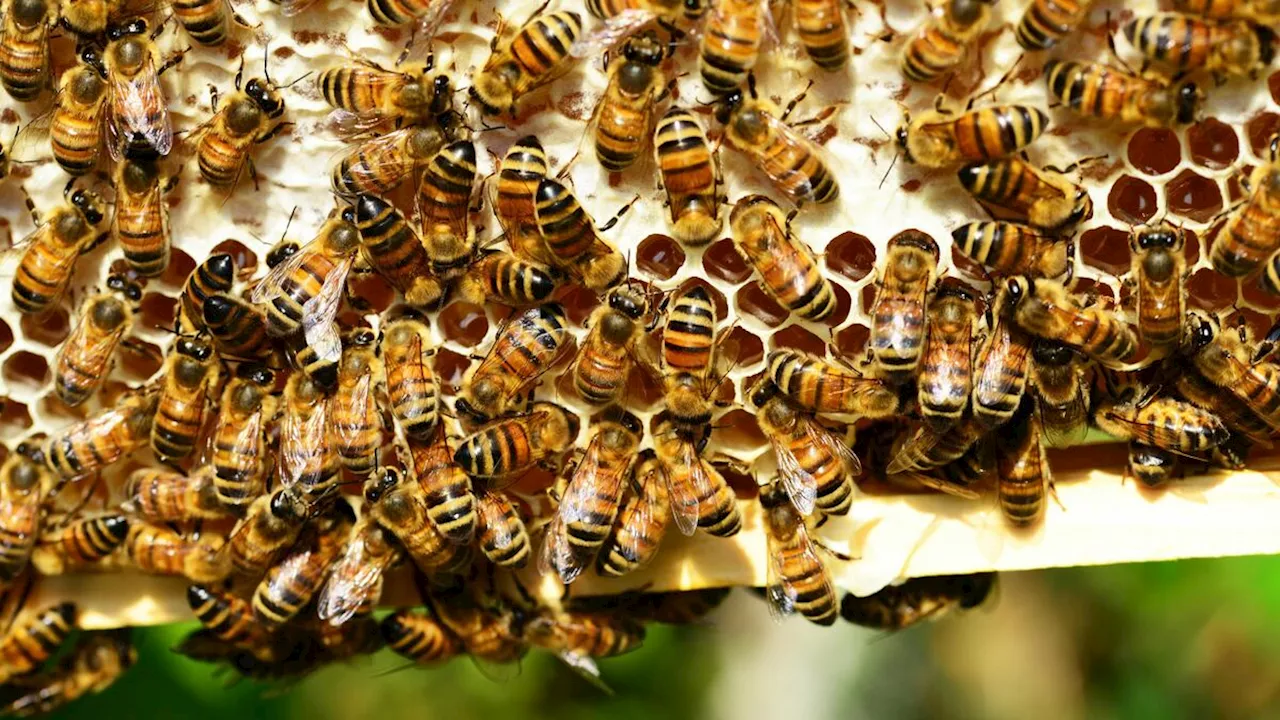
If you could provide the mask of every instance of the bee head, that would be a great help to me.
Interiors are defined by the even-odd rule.
[[[1189,124],[1195,121],[1202,99],[1202,94],[1195,83],[1189,81],[1176,86],[1177,122],[1181,124]]]
[[[93,225],[98,225],[105,219],[100,199],[93,192],[85,190],[75,190],[70,197],[71,205],[81,211],[86,221]]]
[[[81,63],[93,69],[101,76],[105,76],[106,72],[100,49],[92,45],[86,45],[80,51],[79,57]]]
[[[1193,352],[1201,349],[1213,342],[1216,336],[1216,330],[1209,319],[1197,313],[1191,313],[1188,319],[1189,346]]]
[[[141,288],[138,284],[131,281],[123,275],[117,274],[111,274],[106,281],[107,288],[123,295],[132,303],[137,303],[141,301],[142,297],[142,292]]]
[[[1010,306],[1015,306],[1022,301],[1025,297],[1034,293],[1034,279],[1026,276],[1009,278],[1005,285],[1005,289],[1007,300]]]
[[[130,20],[120,25],[116,25],[108,28],[106,35],[108,40],[112,42],[118,41],[126,37],[148,34],[149,26],[145,18],[138,17]]]
[[[308,515],[308,509],[305,503],[292,486],[279,488],[272,496],[269,505],[269,510],[272,516],[282,520],[300,522],[306,519]]]
[[[779,393],[779,388],[767,375],[757,382],[752,389],[750,395],[752,404],[758,408],[762,407]]]
[[[718,122],[722,124],[728,124],[733,114],[745,102],[745,94],[741,88],[736,88],[725,95],[714,105],[714,115]]]
[[[179,354],[196,360],[202,362],[207,361],[212,355],[213,350],[211,345],[204,340],[196,337],[181,337],[177,340],[175,351]]]
[[[264,365],[256,363],[242,363],[237,369],[236,376],[259,386],[270,386],[274,384],[275,380],[275,374],[270,368]]]
[[[908,141],[908,127],[905,121],[897,130],[895,134],[896,141],[899,148],[903,155],[905,161],[913,164],[914,160],[909,150]]]
[[[400,473],[397,469],[390,467],[380,467],[364,485],[364,497],[366,502],[372,504],[377,503],[396,487],[400,482],[401,478]]]
[[[268,80],[257,78],[252,78],[245,85],[244,92],[266,115],[273,116],[283,112],[284,108],[283,98]]]
[[[610,291],[608,298],[609,307],[633,320],[639,320],[644,314],[646,310],[646,304],[642,296],[626,287],[619,287]]]

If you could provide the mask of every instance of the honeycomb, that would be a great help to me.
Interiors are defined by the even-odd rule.
[[[767,559],[753,483],[773,476],[774,456],[743,400],[745,386],[762,372],[766,352],[783,347],[822,353],[828,342],[850,359],[863,355],[876,274],[887,240],[904,229],[923,230],[941,246],[940,271],[986,291],[986,275],[951,249],[951,229],[987,215],[959,187],[951,170],[930,171],[903,163],[890,136],[904,113],[927,111],[940,91],[956,106],[1010,74],[993,92],[999,102],[1048,106],[1039,70],[1046,55],[1107,60],[1106,25],[1159,9],[1149,1],[1096,5],[1087,24],[1055,51],[1023,56],[1012,34],[1022,3],[1000,3],[976,53],[948,82],[912,86],[903,82],[897,61],[903,41],[924,19],[918,3],[861,4],[851,18],[855,55],[845,73],[818,73],[804,56],[784,18],[781,44],[756,67],[761,92],[784,103],[812,80],[795,116],[802,119],[834,107],[816,134],[842,186],[839,202],[801,211],[793,230],[819,253],[840,303],[830,320],[818,324],[790,316],[766,295],[726,234],[706,248],[682,247],[669,237],[652,161],[611,177],[596,164],[583,133],[607,80],[598,61],[584,62],[521,105],[520,115],[478,135],[480,171],[488,175],[516,137],[537,134],[556,170],[570,163],[567,178],[582,202],[600,224],[636,199],[606,237],[631,259],[633,277],[665,292],[698,282],[711,288],[721,322],[743,350],[729,377],[736,403],[720,412],[709,452],[723,453],[751,470],[732,477],[747,520],[743,532],[730,540],[669,534],[656,562],[643,571],[616,581],[586,576],[574,586],[575,594],[764,584]],[[836,518],[814,531],[828,545],[857,559],[828,559],[834,581],[844,589],[865,596],[905,577],[1210,555],[1280,552],[1280,540],[1271,529],[1277,489],[1265,473],[1277,463],[1260,456],[1246,472],[1190,477],[1159,496],[1121,485],[1122,446],[1100,445],[1051,455],[1060,503],[1051,504],[1041,530],[1018,535],[1005,528],[992,501],[867,488],[846,518]],[[1076,230],[1076,288],[1111,303],[1124,303],[1129,262],[1128,231],[1133,224],[1166,218],[1187,229],[1192,304],[1212,311],[1238,309],[1260,330],[1269,327],[1280,300],[1215,274],[1209,267],[1206,246],[1221,212],[1242,196],[1239,178],[1265,159],[1269,137],[1280,128],[1279,72],[1266,83],[1241,80],[1209,89],[1202,121],[1177,131],[1141,129],[1079,119],[1063,108],[1051,109],[1052,128],[1027,151],[1036,164],[1064,167],[1083,157],[1104,155],[1080,170],[1095,212]],[[291,129],[255,151],[260,188],[244,180],[230,197],[201,181],[188,146],[180,143],[164,166],[181,180],[169,196],[174,253],[168,272],[147,284],[135,338],[157,352],[169,346],[177,293],[190,271],[212,251],[230,251],[259,278],[266,272],[261,257],[286,230],[290,239],[307,241],[335,205],[323,172],[344,145],[326,126],[329,110],[311,82],[285,91]],[[252,70],[268,59],[271,76],[282,83],[360,57],[390,65],[408,39],[407,30],[372,27],[363,3],[329,0],[290,18],[266,0],[236,6],[258,28],[240,29],[224,48],[192,47],[179,67],[161,78],[176,129],[189,131],[210,116],[209,87],[229,93],[239,61]],[[0,293],[0,437],[8,444],[48,434],[111,403],[158,372],[158,364],[145,353],[124,351],[104,391],[80,409],[65,408],[51,393],[52,356],[73,325],[78,302],[103,283],[120,250],[110,241],[79,259],[71,293],[59,308],[34,319],[15,311],[8,292]],[[48,577],[38,585],[33,605],[71,596],[82,602],[81,625],[89,629],[189,619],[181,579],[109,575]],[[460,0],[432,44],[437,66],[454,70],[459,85],[484,61],[500,20],[519,23],[540,3]],[[490,345],[506,311],[454,302],[431,316],[436,367],[450,397],[476,354]],[[33,229],[20,185],[42,211],[57,206],[67,176],[40,153],[0,188],[0,232],[17,241]],[[697,111],[715,139],[719,133],[695,71],[696,44],[683,42],[668,69],[681,68],[673,100]],[[778,195],[745,157],[726,146],[720,152],[729,200],[755,192]],[[4,98],[2,138],[43,111],[49,97],[23,105]],[[598,298],[579,287],[561,296],[578,335]],[[594,415],[557,377],[563,364],[541,383],[537,395]],[[393,294],[375,278],[361,284],[374,328]],[[646,421],[662,407],[652,387],[628,395],[628,409]],[[482,241],[501,233],[487,206],[475,219]],[[165,53],[188,46],[180,31],[171,28],[158,40]],[[58,38],[53,56],[60,69],[71,58],[70,40]],[[0,277],[11,279],[17,259],[12,253],[0,260]],[[152,461],[145,450],[114,475]],[[576,0],[555,0],[553,9],[584,10]],[[1119,39],[1121,57],[1136,66],[1141,60]],[[560,586],[546,579],[543,594],[558,597]],[[393,602],[407,589],[391,587],[386,600]]]

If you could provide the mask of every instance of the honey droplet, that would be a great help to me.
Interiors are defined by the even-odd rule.
[[[848,291],[839,284],[832,283],[832,289],[836,299],[836,304],[830,315],[821,322],[833,328],[842,324],[847,320],[852,307],[852,300]]]
[[[141,302],[141,322],[142,326],[154,329],[161,329],[172,328],[175,322],[178,299],[168,297],[159,293],[145,293]]]
[[[505,489],[511,492],[531,496],[543,492],[552,486],[556,479],[556,474],[547,469],[539,467],[535,467],[524,473]]]
[[[826,246],[825,261],[828,269],[854,280],[858,280],[871,273],[875,265],[876,253],[875,247],[867,237],[857,233],[845,232],[835,238]]]
[[[798,325],[791,325],[773,334],[770,339],[770,345],[771,349],[789,348],[822,356],[825,351],[826,343],[811,332]]]
[[[557,299],[564,308],[570,320],[580,326],[584,325],[592,312],[601,304],[601,299],[593,292],[581,286],[572,286]]]
[[[25,431],[33,426],[33,420],[26,404],[5,398],[0,404],[0,434],[10,439],[19,433],[15,431]]]
[[[1187,283],[1190,304],[1211,311],[1216,311],[1232,306],[1237,300],[1237,281],[1233,278],[1226,277],[1210,269],[1206,268],[1197,271],[1190,277]]]
[[[1103,226],[1087,230],[1077,241],[1080,248],[1081,256],[1086,264],[1113,275],[1119,275],[1129,270],[1131,253],[1128,245],[1129,233],[1112,227]]]
[[[1263,159],[1270,159],[1270,142],[1273,135],[1280,131],[1280,114],[1269,112],[1264,112],[1248,120],[1245,127],[1250,146],[1256,156]]]
[[[732,240],[728,239],[723,239],[710,246],[703,256],[703,267],[709,275],[733,284],[738,284],[746,280],[752,274],[753,269],[737,250]]]
[[[433,365],[442,394],[452,396],[460,388],[465,374],[471,363],[469,358],[446,348],[441,347],[436,352]]]
[[[913,178],[902,184],[901,188],[904,193],[913,193],[919,191],[923,184],[921,180],[917,178]]]
[[[1201,222],[1207,222],[1223,209],[1223,197],[1218,184],[1213,180],[1199,175],[1189,169],[1185,169],[1165,186],[1166,202],[1169,213]]]
[[[396,291],[382,276],[376,273],[352,273],[349,277],[349,285],[348,302],[355,308],[362,312],[375,313],[379,314],[386,310],[396,299]]]
[[[639,245],[636,252],[636,264],[639,269],[660,280],[666,280],[674,277],[683,265],[686,257],[684,251],[675,240],[664,235],[655,235],[647,236]]]
[[[865,355],[865,350],[870,332],[868,327],[859,324],[855,324],[844,328],[837,332],[835,338],[835,345],[840,354],[849,361],[853,362]]]
[[[70,320],[67,311],[59,305],[37,315],[23,314],[20,320],[20,328],[25,338],[50,347],[56,347],[62,343],[70,333]]]
[[[1191,126],[1187,131],[1187,138],[1192,161],[1199,165],[1214,169],[1222,169],[1230,166],[1237,158],[1239,151],[1239,138],[1232,127],[1214,118],[1208,118]]]
[[[440,328],[445,338],[465,347],[474,347],[482,341],[488,332],[489,325],[483,307],[465,302],[454,302],[444,309],[439,318]]]
[[[258,262],[257,254],[235,239],[228,239],[221,242],[212,248],[209,254],[225,253],[231,256],[235,266],[237,276],[242,279],[251,278],[256,270]]]
[[[789,312],[783,308],[769,295],[763,289],[758,282],[752,282],[739,289],[735,297],[735,305],[740,312],[749,314],[771,327],[776,327],[782,324],[789,316]]]
[[[1113,217],[1122,222],[1133,224],[1145,223],[1153,217],[1157,208],[1157,197],[1154,188],[1144,180],[1128,175],[1122,175],[1113,184],[1108,195],[1108,208]]]
[[[2,353],[12,346],[14,339],[14,335],[10,326],[2,319],[0,319],[0,353]]]
[[[176,247],[171,249],[170,261],[168,266],[160,278],[161,282],[172,287],[181,287],[196,266],[196,262],[185,252]]]
[[[1181,148],[1176,133],[1167,128],[1142,128],[1131,137],[1128,146],[1128,157],[1130,164],[1140,172],[1149,175],[1161,175],[1172,171],[1181,162]]]
[[[11,383],[18,385],[30,385],[37,389],[42,388],[49,379],[49,364],[42,356],[26,351],[18,351],[5,360],[3,367],[3,377]]]
[[[763,344],[758,336],[739,326],[732,329],[727,338],[727,342],[736,346],[736,366],[742,368],[748,368],[760,362],[764,356]]]
[[[629,375],[625,391],[624,404],[627,408],[646,411],[650,410],[662,399],[663,393],[659,378],[653,374],[637,367],[633,367]],[[570,373],[564,373],[561,377],[569,377]]]

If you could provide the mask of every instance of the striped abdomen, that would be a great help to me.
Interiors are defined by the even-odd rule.
[[[849,34],[842,0],[791,0],[794,23],[801,42],[811,59],[818,67],[828,70],[837,70],[845,65],[849,56]]]
[[[611,172],[620,172],[635,163],[649,138],[653,122],[655,82],[658,68],[644,63],[623,60],[621,67],[612,73],[599,109],[595,137],[595,153],[602,167]],[[637,93],[634,88],[642,81],[636,76],[643,72],[648,79]],[[628,76],[624,82],[624,73]]]
[[[113,226],[114,233],[119,241],[126,260],[134,271],[144,277],[156,277],[163,273],[169,263],[170,243],[167,206],[164,201],[159,184],[143,193],[117,195]],[[116,192],[121,193],[122,189],[118,184]]]
[[[556,359],[567,337],[564,312],[558,305],[550,304],[530,309],[508,324],[504,333],[499,335],[485,360],[477,370],[476,377],[494,373],[518,379],[517,390],[523,390],[549,369],[551,363]]]
[[[43,17],[33,27],[25,28],[18,24],[16,3],[8,3],[9,11],[3,21],[4,25],[0,45],[0,83],[15,101],[24,102],[34,100],[50,83],[49,68],[48,21]]]
[[[835,309],[836,299],[831,282],[822,275],[811,251],[799,238],[792,237],[772,247],[775,252],[763,254],[751,254],[750,258],[760,275],[766,289],[785,307],[800,317],[813,321],[823,320]]]
[[[705,86],[713,93],[719,95],[725,94],[743,85],[758,59],[763,37],[761,4],[755,0],[719,0],[704,25],[699,60],[700,73]]]
[[[199,44],[207,46],[221,45],[226,41],[230,27],[230,15],[226,0],[173,0],[171,7],[173,13],[193,40]]]
[[[1024,148],[1040,136],[1048,125],[1049,119],[1043,111],[1034,107],[1017,105],[987,107],[969,112],[954,120],[953,129],[957,159],[970,160],[986,160],[1010,155]]]
[[[432,368],[425,358],[424,336],[418,332],[405,332],[395,334],[402,341],[396,345],[384,341],[383,348],[388,397],[392,413],[408,437],[418,439],[426,439],[438,422],[439,387]]]
[[[508,419],[491,424],[466,438],[457,449],[454,458],[469,476],[481,478],[503,477],[517,473],[532,466],[542,456],[534,451],[527,423],[519,419]]]
[[[146,444],[151,423],[151,413],[155,406],[153,398],[138,405],[106,411],[67,428],[47,441],[43,449],[49,465],[65,479],[72,479],[92,473],[117,461]]]
[[[1145,103],[1145,96],[1158,89],[1156,85],[1147,80],[1120,72],[1102,65],[1077,63],[1068,61],[1048,60],[1045,65],[1044,72],[1050,95],[1080,114],[1105,119],[1115,118],[1128,122],[1145,120],[1140,106]]]
[[[428,615],[403,608],[386,617],[380,625],[382,636],[390,650],[419,664],[434,664],[446,661],[463,651],[463,645],[442,623]]]
[[[70,280],[75,263],[79,256],[83,238],[61,239],[55,236],[56,229],[56,225],[41,231],[39,236],[27,247],[20,260],[13,277],[12,300],[21,312],[34,314],[42,312],[55,303],[62,297]],[[56,214],[48,221],[54,225],[60,221],[60,214]]]
[[[387,79],[388,72],[360,65],[355,66],[330,68],[320,73],[317,83],[326,102],[336,108],[347,110],[354,113],[374,113],[390,105],[395,83]]]
[[[1010,320],[1000,320],[981,350],[974,364],[975,372],[972,394],[974,418],[990,427],[1001,425],[1012,417],[1018,406],[1025,391],[1031,351],[1029,343],[1023,334],[1009,327]]]
[[[1230,277],[1242,277],[1248,274],[1270,259],[1280,247],[1280,202],[1273,198],[1271,188],[1277,185],[1280,178],[1280,167],[1264,167],[1252,174],[1253,192],[1242,206],[1233,213],[1230,219],[1217,236],[1212,247],[1211,258],[1215,270]]]
[[[1048,479],[1043,447],[1040,436],[1040,424],[1033,411],[1022,421],[1013,425],[1013,432],[1004,434],[997,460],[998,481],[997,494],[1000,506],[1007,520],[1013,525],[1019,527],[1028,526],[1040,519],[1044,513]]]
[[[77,609],[74,603],[65,602],[46,608],[8,628],[8,632],[0,643],[0,686],[11,680],[36,672],[56,653],[75,628]]]
[[[535,212],[535,195],[541,181],[548,173],[548,164],[545,152],[537,138],[531,135],[517,140],[504,158],[499,169],[495,207],[495,213],[509,239],[513,252],[530,260],[545,261],[549,259],[538,230]]]
[[[1018,42],[1023,48],[1031,51],[1047,49],[1055,45],[1082,22],[1088,13],[1093,0],[1032,0],[1016,28],[1015,34]]]
[[[738,507],[735,494],[723,477],[715,468],[698,458],[710,480],[707,493],[698,498],[698,528],[716,537],[729,537],[737,534],[742,529],[742,516]],[[682,474],[669,468],[671,482],[677,482],[677,477]]]
[[[668,314],[663,335],[663,367],[670,372],[687,372],[703,378],[711,369],[715,322],[715,308],[705,288],[699,284],[691,289],[677,300]]]
[[[810,141],[779,122],[775,124],[763,147],[749,152],[756,155],[765,174],[769,176],[776,186],[798,201],[810,201],[818,203],[833,202],[839,196],[839,187],[832,172],[820,156],[820,149]]]
[[[833,625],[838,613],[837,597],[825,567],[804,535],[805,531],[802,526],[798,526],[781,537],[777,537],[769,550],[777,555],[772,561],[782,568],[781,573],[795,593],[793,600],[795,611],[808,620],[819,625]]]
[[[535,87],[552,79],[563,71],[571,60],[569,50],[582,30],[582,19],[576,12],[560,11],[538,16],[528,23],[512,38],[508,51],[520,71],[519,77],[511,86],[512,95],[516,98]]]
[[[55,533],[51,538],[47,535],[41,539],[41,548],[48,548],[60,561],[62,572],[77,569],[105,558],[123,544],[130,530],[130,522],[124,515],[112,514],[77,521]],[[37,566],[44,574],[54,574],[47,568]]]
[[[211,185],[219,188],[230,187],[235,184],[245,165],[253,139],[252,134],[236,135],[228,129],[225,117],[227,105],[215,120],[213,129],[201,136],[197,151],[198,165],[201,175]]]
[[[296,267],[292,274],[281,283],[279,291],[267,305],[269,331],[276,336],[290,335],[301,327],[303,306],[320,292],[326,278],[337,266],[334,260],[319,252],[311,252],[308,258]]]
[[[505,494],[494,491],[481,491],[476,498],[477,520],[476,530],[478,545],[490,562],[503,567],[523,567],[527,562],[530,552],[530,539],[525,524]]]
[[[251,607],[248,602],[225,591],[212,590],[199,585],[192,585],[188,587],[187,597],[189,605],[197,620],[217,638],[222,641],[237,646],[253,646],[266,637],[262,627],[256,623]]]
[[[536,211],[537,227],[548,250],[560,261],[573,261],[592,247],[598,237],[593,221],[574,195],[558,181],[544,177],[539,183],[536,194]]]
[[[476,525],[476,497],[472,490],[469,476],[453,461],[453,454],[449,446],[443,424],[437,427],[436,436],[429,445],[410,444],[414,472],[426,502],[427,516],[439,532],[455,544],[468,544],[474,536]]]
[[[1176,13],[1156,13],[1135,18],[1124,26],[1123,33],[1131,45],[1144,55],[1180,70],[1203,67],[1217,47],[1232,40],[1233,33],[1225,26],[1214,25]]]

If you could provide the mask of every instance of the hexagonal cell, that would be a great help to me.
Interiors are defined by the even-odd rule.
[[[1077,241],[1083,261],[1087,264],[1113,275],[1119,275],[1130,270],[1131,254],[1128,244],[1129,232],[1106,226],[1088,229]]]
[[[0,318],[0,353],[2,353],[12,346],[15,338],[13,331],[7,322]]]
[[[592,312],[601,304],[602,298],[595,293],[581,286],[575,285],[565,290],[557,299],[565,310],[566,314],[571,321],[580,326],[584,325]]]
[[[233,259],[237,272],[237,276],[242,279],[251,278],[255,272],[258,264],[258,257],[256,253],[242,243],[234,239],[227,239],[215,245],[210,251],[209,255],[221,253],[229,254]]]
[[[1200,255],[1200,242],[1199,235],[1193,230],[1184,228],[1183,232],[1185,241],[1184,252],[1186,259],[1187,265],[1191,266],[1198,262]]]
[[[178,247],[172,247],[169,265],[159,279],[163,283],[175,287],[179,287],[183,285],[197,264],[193,258]]]
[[[1273,135],[1280,131],[1280,114],[1272,112],[1265,112],[1257,115],[1247,121],[1245,125],[1246,135],[1254,155],[1261,159],[1268,160],[1270,155],[1270,142]]]
[[[141,326],[156,329],[171,329],[175,326],[178,300],[159,293],[149,292],[144,294],[141,304]]]
[[[61,306],[57,306],[37,315],[23,313],[20,320],[20,327],[24,337],[37,343],[50,347],[56,347],[62,343],[70,333],[70,326],[71,322],[67,310]]]
[[[844,323],[848,318],[852,308],[852,299],[848,291],[842,285],[832,282],[832,289],[836,299],[836,304],[830,315],[821,322],[831,327],[836,327]]]
[[[1187,282],[1190,304],[1210,311],[1218,311],[1232,306],[1237,300],[1237,289],[1238,283],[1236,279],[1224,276],[1211,269],[1205,268],[1194,272]]]
[[[30,387],[37,390],[41,389],[50,378],[48,362],[41,356],[28,351],[16,351],[4,361],[2,372],[5,379],[15,385]]]
[[[845,232],[832,239],[827,246],[824,254],[826,267],[830,270],[857,281],[874,271],[876,259],[876,250],[870,239],[863,235],[851,232]]]
[[[483,307],[465,302],[455,302],[446,307],[439,316],[440,329],[445,338],[465,347],[475,347],[486,337],[489,327],[488,320]]]
[[[736,469],[723,463],[714,463],[714,467],[724,478],[738,500],[751,500],[759,496],[760,487],[758,481],[752,475],[741,473]]]
[[[349,276],[349,291],[347,295],[348,303],[362,313],[380,313],[388,308],[397,298],[397,292],[381,275],[373,272],[353,273]]]
[[[707,274],[730,283],[737,284],[743,282],[752,275],[754,269],[737,250],[732,240],[728,239],[722,239],[712,244],[705,252],[703,256],[703,267]]]
[[[728,334],[721,349],[726,352],[729,347],[736,348],[733,352],[736,367],[750,367],[762,361],[764,356],[763,344],[759,337],[753,333],[740,326],[735,326]]]
[[[840,355],[850,362],[855,363],[865,356],[866,345],[869,339],[870,331],[868,327],[860,324],[852,324],[836,332],[834,344]]]
[[[1207,222],[1220,212],[1224,205],[1222,193],[1216,181],[1202,176],[1189,169],[1185,169],[1165,186],[1166,207],[1171,214],[1202,222]]]
[[[815,354],[820,356],[824,353],[827,344],[825,341],[799,325],[791,325],[774,333],[770,338],[769,345],[771,350],[783,348],[787,348]]]
[[[653,234],[641,241],[636,250],[636,265],[639,269],[660,280],[667,280],[675,276],[685,262],[686,254],[679,244],[674,239],[664,235]]]
[[[735,306],[739,312],[751,315],[771,327],[776,327],[785,322],[790,315],[789,311],[778,304],[763,288],[759,282],[753,282],[740,287],[735,296]]]
[[[468,357],[442,347],[436,351],[433,363],[433,368],[437,377],[441,393],[448,396],[454,395],[461,385],[466,372],[472,363]]]
[[[1157,208],[1157,198],[1155,190],[1148,182],[1126,174],[1118,178],[1112,185],[1108,194],[1108,209],[1115,219],[1130,224],[1139,224],[1147,222],[1155,215]]]
[[[1173,171],[1181,161],[1181,150],[1177,135],[1174,131],[1164,128],[1141,128],[1130,138],[1127,149],[1127,154],[1130,164],[1141,173],[1148,175],[1160,175]]]
[[[748,452],[760,449],[769,443],[760,428],[753,412],[738,407],[722,415],[715,423],[716,428],[714,436],[718,447],[731,451]]]
[[[1096,305],[1103,308],[1116,308],[1116,296],[1113,288],[1109,285],[1090,278],[1077,278],[1072,291],[1084,305]]]
[[[40,398],[37,404],[41,418],[59,418],[76,421],[84,420],[88,416],[89,410],[86,403],[76,407],[72,407],[63,402],[55,393],[49,392]]]
[[[1241,296],[1245,302],[1273,311],[1280,310],[1280,297],[1271,294],[1263,290],[1255,278],[1247,278],[1240,283]]]
[[[32,427],[34,423],[27,405],[11,398],[0,398],[0,435],[8,441],[13,439],[18,435]]]
[[[1234,128],[1214,118],[1207,118],[1187,128],[1187,138],[1192,162],[1202,166],[1214,169],[1221,169],[1231,166],[1239,155],[1239,138]]]
[[[122,346],[117,356],[120,363],[121,370],[127,375],[136,380],[145,380],[151,378],[161,367],[163,363],[164,352],[158,345],[134,339]]]

